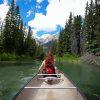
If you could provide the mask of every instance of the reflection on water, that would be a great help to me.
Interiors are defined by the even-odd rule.
[[[22,88],[24,84],[27,84],[25,83],[33,77],[36,73],[37,72],[37,68],[40,64],[40,62],[35,62],[37,63],[30,63],[26,64],[28,63],[23,64],[18,63],[16,64],[12,63],[8,64],[0,64],[0,100],[11,100],[14,95],[18,92],[20,88]],[[61,62],[63,63],[58,63],[59,68],[70,77],[70,79],[74,81],[74,82],[84,93],[88,100],[100,100],[100,69],[99,67],[94,67],[82,64],[81,65],[79,64],[72,64],[65,62]]]
[[[83,91],[88,100],[100,100],[100,68],[96,66],[92,66],[83,64],[74,64],[66,62],[59,62],[58,65],[61,70],[68,75],[71,80]]]
[[[24,64],[20,63],[22,64],[18,63],[14,64],[15,63],[6,63],[8,64],[3,63],[5,64],[0,64],[0,100],[11,100],[15,94],[19,91],[19,89],[23,87],[28,81],[29,80],[36,74],[37,70],[37,67],[41,64],[39,63],[29,63],[31,64],[27,63],[29,64],[25,63],[27,64],[23,63]]]

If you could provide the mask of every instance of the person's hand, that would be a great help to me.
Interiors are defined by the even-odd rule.
[[[40,70],[38,70],[38,75],[40,72]]]

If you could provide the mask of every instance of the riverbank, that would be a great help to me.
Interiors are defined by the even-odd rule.
[[[96,56],[88,53],[83,54],[80,58],[81,60],[91,65],[99,66],[100,68],[100,56]]]
[[[57,61],[57,62],[62,61],[62,62],[65,61],[69,63],[80,64],[84,63],[87,64],[95,66],[99,66],[100,68],[100,56],[96,56],[88,53],[86,53],[80,57],[79,56],[75,56],[68,54],[67,54],[62,57],[56,57]]]

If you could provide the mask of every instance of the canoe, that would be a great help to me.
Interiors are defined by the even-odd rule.
[[[86,99],[82,92],[80,92],[80,90],[73,84],[74,83],[70,81],[65,75],[61,73],[60,75],[60,79],[58,76],[58,80],[57,78],[54,82],[51,83],[53,84],[48,84],[43,78],[39,78],[39,75],[35,75],[21,90],[17,93],[13,99],[14,100],[86,100]]]

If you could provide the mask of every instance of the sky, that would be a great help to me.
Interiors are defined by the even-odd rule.
[[[20,9],[20,13],[22,18],[24,22],[27,26],[31,26],[33,31],[33,36],[37,37],[38,38],[48,36],[54,34],[58,34],[63,27],[64,29],[65,24],[69,17],[70,12],[72,12],[74,16],[79,15],[81,14],[83,18],[85,13],[85,9],[86,3],[87,1],[90,2],[90,0],[15,0],[15,4],[18,5],[19,5]],[[5,17],[10,5],[11,1],[12,0],[0,0],[0,16],[1,20],[4,20]]]

